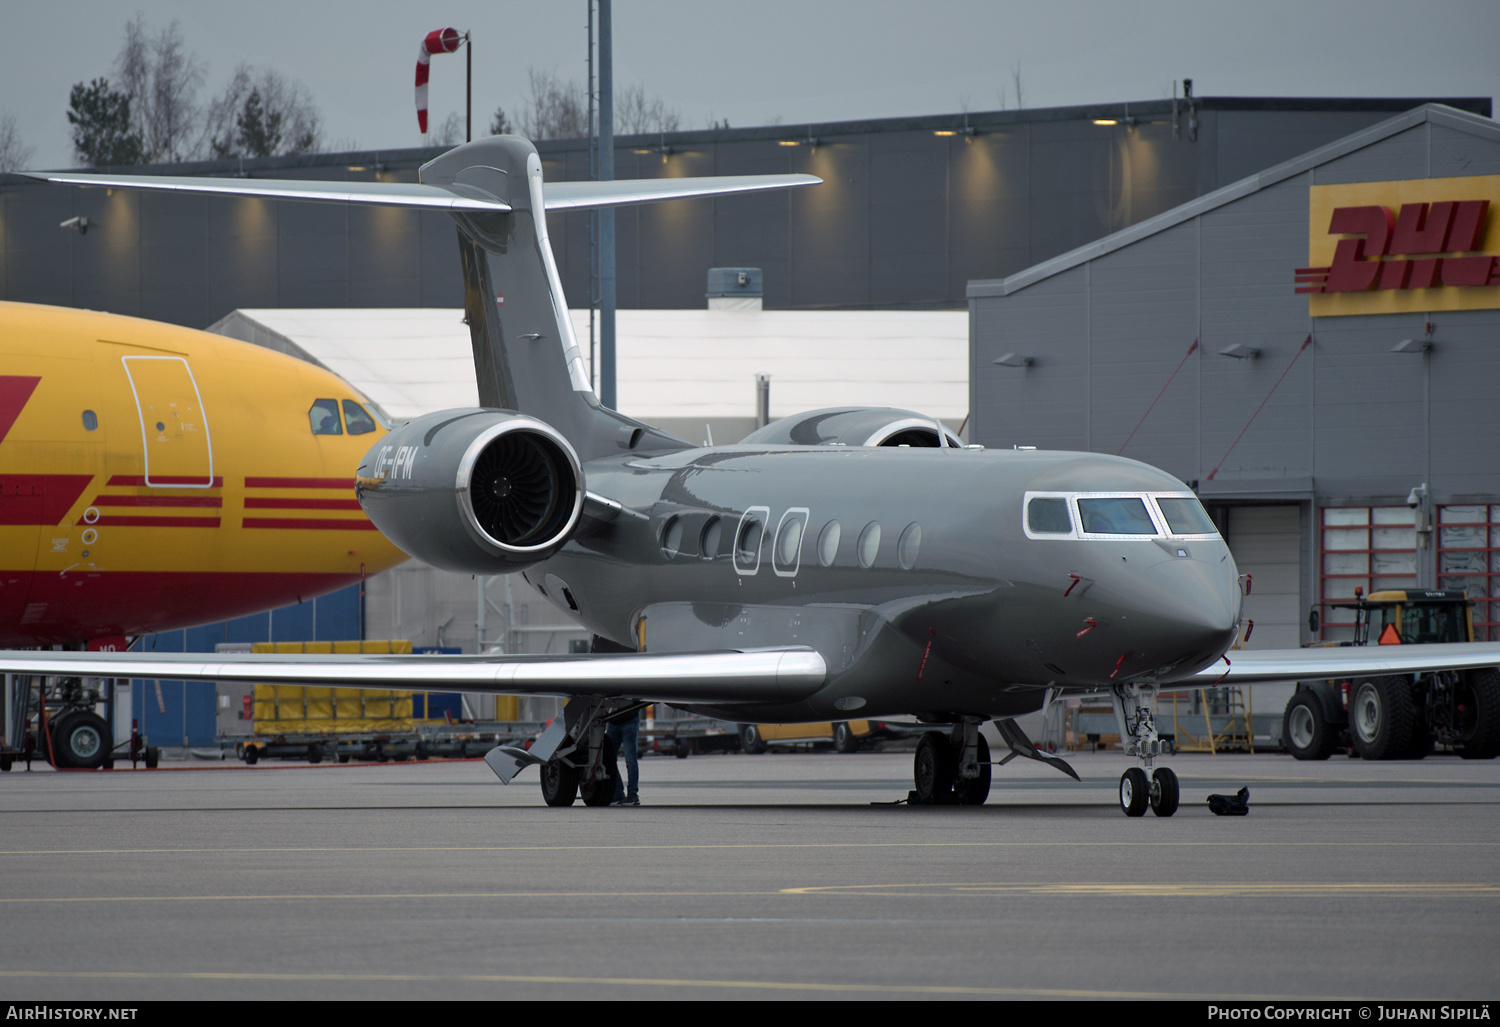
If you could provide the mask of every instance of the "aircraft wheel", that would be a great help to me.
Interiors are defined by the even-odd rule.
[[[100,767],[110,752],[109,728],[104,719],[91,712],[79,711],[63,718],[53,730],[54,755],[59,766],[93,769]]]
[[[1177,776],[1170,768],[1160,767],[1155,769],[1152,775],[1149,802],[1152,812],[1159,817],[1171,817],[1179,807],[1180,791]]]
[[[959,780],[955,786],[955,793],[960,804],[976,806],[983,805],[986,801],[991,787],[992,769],[988,744],[982,735],[977,738],[977,757],[980,764],[980,777],[970,780]]]
[[[1458,739],[1457,752],[1464,759],[1490,759],[1500,754],[1500,672],[1492,668],[1468,672],[1462,677],[1455,698]]]
[[[940,732],[931,731],[923,734],[918,744],[914,760],[914,792],[917,804],[951,804],[954,800],[954,783],[957,776],[957,755],[952,744],[946,735]]]
[[[1408,751],[1415,716],[1409,682],[1403,677],[1389,676],[1359,682],[1352,690],[1349,707],[1350,735],[1353,746],[1365,760],[1384,760],[1400,758]]]
[[[1142,817],[1149,807],[1150,790],[1145,772],[1141,768],[1132,767],[1123,774],[1120,781],[1120,802],[1123,812],[1129,817]]]
[[[860,738],[856,736],[847,722],[839,722],[834,725],[833,740],[836,751],[842,754],[852,754],[858,751],[860,747]]]
[[[557,807],[572,806],[578,793],[578,770],[558,759],[553,759],[540,768],[541,787],[543,798],[547,805]]]
[[[740,744],[743,751],[752,754],[761,754],[767,751],[768,747],[757,725],[751,724],[740,725],[739,734]]]
[[[1326,721],[1320,701],[1308,691],[1298,691],[1290,700],[1284,712],[1282,736],[1283,747],[1296,759],[1308,761],[1325,760],[1330,756],[1334,748],[1335,732]]]
[[[607,735],[603,740],[601,760],[608,775],[598,780],[580,782],[579,791],[585,805],[592,807],[609,806],[614,800],[619,780],[617,760],[612,740]]]

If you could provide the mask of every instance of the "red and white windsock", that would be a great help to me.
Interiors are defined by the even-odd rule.
[[[420,131],[424,136],[428,130],[428,90],[429,64],[431,55],[456,52],[461,40],[460,34],[452,27],[428,32],[420,46],[415,74],[415,100]]]

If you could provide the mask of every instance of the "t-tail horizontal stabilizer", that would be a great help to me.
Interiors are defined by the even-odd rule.
[[[1033,759],[1051,766],[1076,780],[1082,782],[1076,771],[1063,759],[1040,752],[1027,736],[1014,719],[1007,718],[995,720],[996,727],[1004,740],[1012,751],[998,762],[1002,766],[1019,757]]]

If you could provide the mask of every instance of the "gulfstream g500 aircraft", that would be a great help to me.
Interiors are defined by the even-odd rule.
[[[604,724],[654,700],[745,723],[915,715],[935,725],[916,750],[915,795],[921,802],[984,802],[992,764],[978,725],[993,717],[1013,753],[1070,768],[1036,750],[1011,719],[1062,695],[1102,691],[1112,699],[1128,753],[1141,762],[1121,776],[1120,802],[1127,815],[1171,815],[1178,803],[1177,780],[1160,757],[1151,703],[1158,688],[1500,664],[1500,644],[1273,652],[1224,654],[1235,638],[1241,597],[1233,558],[1191,491],[1167,473],[1135,461],[1090,453],[968,450],[920,415],[888,410],[819,411],[776,422],[737,445],[699,448],[600,406],[584,370],[547,238],[545,211],[811,185],[805,175],[544,185],[536,150],[523,138],[497,137],[458,147],[423,167],[420,184],[366,185],[37,174],[62,183],[444,208],[456,219],[481,407],[430,414],[399,427],[364,455],[356,491],[371,520],[400,548],[441,567],[483,574],[516,570],[595,633],[594,653],[567,657],[220,657],[36,653],[5,653],[0,671],[266,681],[571,696],[566,712],[527,750],[499,747],[485,758],[503,781],[537,762],[547,803],[609,803],[617,773]],[[1500,711],[1491,698],[1468,743],[1481,748],[1500,738]]]

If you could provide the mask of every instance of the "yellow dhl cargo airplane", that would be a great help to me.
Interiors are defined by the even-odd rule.
[[[125,316],[0,301],[0,647],[43,645],[166,630],[226,619],[318,596],[406,559],[368,520],[354,496],[354,470],[371,443],[387,430],[376,407],[337,376],[317,366],[256,346],[194,330]]]

